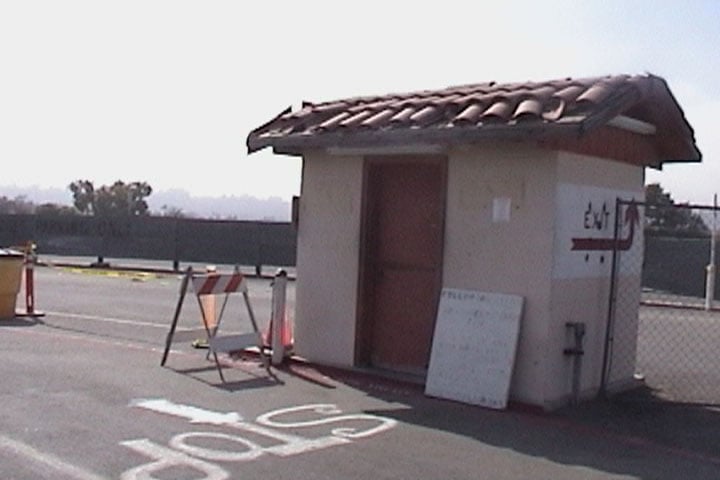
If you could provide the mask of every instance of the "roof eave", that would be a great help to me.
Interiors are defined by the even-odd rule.
[[[540,124],[534,123],[507,125],[485,125],[481,128],[473,127],[457,127],[441,129],[403,129],[346,133],[342,132],[335,132],[308,134],[294,134],[283,136],[257,136],[251,135],[248,139],[248,149],[250,154],[270,146],[275,154],[302,156],[307,150],[334,148],[368,148],[406,145],[410,143],[435,144],[447,146],[462,144],[470,144],[494,140],[518,141],[527,140],[538,140],[562,137],[578,138],[588,133],[602,124],[596,118],[589,122],[546,123]],[[652,168],[661,169],[664,163],[701,163],[702,155],[695,145],[688,145],[684,152],[665,152],[664,159],[656,163],[645,165]]]
[[[434,129],[420,128],[364,131],[351,133],[335,132],[308,134],[294,134],[282,136],[248,137],[248,147],[251,153],[271,146],[276,153],[295,155],[300,155],[307,150],[322,148],[354,148],[401,145],[411,143],[434,143],[446,145],[457,144],[469,144],[493,139],[502,140],[517,140],[539,139],[555,136],[566,136],[581,135],[581,123],[529,123],[523,123],[495,125],[484,125],[480,128],[455,126],[451,128]]]
[[[655,165],[647,165],[658,170],[662,170],[663,164],[674,163],[702,163],[702,154],[696,147],[688,154],[687,158],[681,158],[682,156],[677,157],[679,158],[673,158],[662,160],[659,164]]]
[[[288,107],[270,120],[251,131],[246,140],[246,144],[249,154],[262,149],[269,145],[268,144],[258,140],[262,140],[258,133],[266,129],[271,125],[279,121],[284,116],[288,115],[292,111],[291,107]]]

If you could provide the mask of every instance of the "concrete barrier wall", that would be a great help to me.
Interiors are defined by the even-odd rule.
[[[296,256],[296,231],[290,223],[180,219],[161,217],[132,217],[102,218],[75,216],[0,215],[0,246],[20,245],[29,240],[37,242],[39,254],[104,257],[113,258],[135,258],[165,260],[181,262],[185,261],[253,265],[294,266]]]
[[[22,245],[29,240],[37,242],[39,254],[120,258],[134,258],[189,262],[199,262],[253,265],[296,266],[296,231],[290,223],[180,219],[161,217],[100,218],[75,216],[0,215],[0,246]],[[705,268],[709,260],[710,238],[680,238],[646,235],[643,271],[643,287],[659,290],[680,295],[703,297],[705,285]],[[716,298],[720,297],[720,282],[717,282]]]

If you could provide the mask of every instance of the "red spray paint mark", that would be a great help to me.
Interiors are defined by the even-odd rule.
[[[639,214],[637,206],[634,202],[629,204],[625,214],[625,224],[629,224],[629,230],[628,235],[625,239],[603,238],[573,238],[571,251],[609,251],[611,250],[626,251],[630,249],[633,243],[636,224],[639,225]]]

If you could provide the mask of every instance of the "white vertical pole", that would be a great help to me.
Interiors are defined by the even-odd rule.
[[[285,354],[285,347],[283,343],[283,333],[285,329],[286,296],[287,280],[287,272],[281,269],[276,275],[273,282],[272,298],[271,335],[272,335],[271,346],[272,352],[271,363],[276,366],[282,364]]]
[[[717,193],[714,197],[713,224],[712,222],[710,249],[710,260],[708,265],[706,268],[706,281],[705,304],[705,310],[709,310],[713,309],[715,289],[716,265],[716,229],[717,207],[718,207],[717,200]]]

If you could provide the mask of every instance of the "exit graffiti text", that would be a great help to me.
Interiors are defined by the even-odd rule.
[[[602,203],[602,207],[593,206],[592,202],[588,202],[587,208],[584,212],[583,221],[583,227],[587,230],[592,229],[600,231],[607,229],[609,222],[610,212],[605,201]]]

